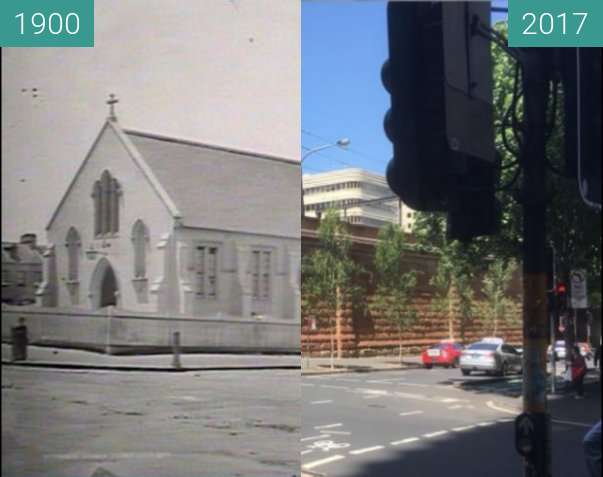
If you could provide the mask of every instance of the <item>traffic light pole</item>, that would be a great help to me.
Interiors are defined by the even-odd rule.
[[[523,211],[523,319],[524,354],[523,359],[523,409],[531,421],[533,450],[524,458],[524,477],[551,477],[551,422],[547,407],[547,364],[546,351],[549,338],[546,291],[547,271],[546,260],[546,150],[546,119],[551,63],[547,49],[522,49],[522,79],[523,85],[525,126],[521,156],[523,175],[521,191],[521,200]]]

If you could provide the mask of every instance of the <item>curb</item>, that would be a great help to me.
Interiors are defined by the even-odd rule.
[[[423,367],[420,365],[408,365],[408,366],[397,368],[365,368],[361,369],[349,368],[341,368],[333,370],[324,370],[308,372],[304,372],[302,369],[302,376],[330,375],[341,374],[358,374],[369,373],[395,371],[403,371],[419,369]]]
[[[299,366],[290,365],[274,366],[218,366],[196,367],[185,367],[181,368],[165,367],[124,366],[87,365],[72,363],[65,363],[14,361],[2,360],[2,366],[30,367],[35,368],[71,369],[88,370],[105,370],[130,372],[134,371],[141,372],[153,372],[174,373],[208,371],[231,371],[254,370],[300,370]]]

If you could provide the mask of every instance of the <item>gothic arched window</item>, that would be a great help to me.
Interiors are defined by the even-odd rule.
[[[71,283],[79,280],[79,260],[81,244],[80,235],[74,227],[71,227],[68,232],[66,238],[66,243],[68,259],[68,279]]]
[[[94,226],[95,236],[110,234],[116,234],[119,230],[119,199],[121,191],[118,181],[112,177],[109,171],[105,170],[102,174],[100,179],[95,182],[92,195],[94,203]]]
[[[132,229],[132,239],[134,251],[134,278],[146,278],[146,252],[149,240],[149,235],[148,230],[143,221],[137,219]]]

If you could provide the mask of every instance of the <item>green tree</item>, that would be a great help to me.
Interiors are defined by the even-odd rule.
[[[399,358],[402,362],[402,352],[403,332],[415,323],[417,316],[417,312],[412,302],[413,293],[417,282],[417,275],[415,271],[405,271],[402,262],[403,255],[407,249],[404,232],[397,226],[390,224],[381,229],[379,233],[374,262],[376,274],[376,290],[371,308],[375,312],[396,326],[399,340]]]
[[[323,217],[317,229],[319,248],[303,257],[302,266],[302,305],[308,314],[313,314],[322,309],[327,318],[327,324],[329,331],[331,345],[330,349],[331,367],[333,363],[335,348],[335,335],[340,328],[342,311],[345,299],[350,300],[356,307],[360,297],[364,296],[358,283],[357,278],[362,269],[350,258],[351,240],[348,234],[346,224],[341,221],[339,213],[334,210],[329,210]],[[337,356],[341,357],[341,343],[338,339],[337,346]]]
[[[498,332],[499,324],[508,323],[512,323],[516,316],[514,313],[513,301],[507,297],[506,293],[509,285],[517,266],[514,260],[506,261],[500,258],[496,258],[489,265],[482,281],[482,292],[485,299],[481,306],[483,319],[494,337]]]
[[[454,328],[455,318],[459,321],[461,338],[464,342],[467,326],[474,316],[474,310],[472,281],[479,267],[481,252],[481,245],[475,242],[467,243],[447,240],[446,231],[446,220],[444,214],[432,213],[418,213],[413,229],[420,249],[438,254],[438,262],[436,272],[429,282],[434,288],[432,307],[434,312],[447,317],[449,338],[454,339]]]

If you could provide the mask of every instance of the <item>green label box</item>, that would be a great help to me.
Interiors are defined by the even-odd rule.
[[[94,0],[0,0],[0,47],[94,47]]]
[[[510,47],[603,47],[603,0],[508,0],[509,12],[508,16],[509,34],[508,42]]]

